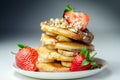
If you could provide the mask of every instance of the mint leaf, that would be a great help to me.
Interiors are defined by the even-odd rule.
[[[89,60],[88,62],[85,58],[85,60],[83,60],[81,66],[85,66],[89,64]]]

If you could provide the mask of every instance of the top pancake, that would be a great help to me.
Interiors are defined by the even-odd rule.
[[[51,26],[50,24],[47,23],[49,22],[41,22],[40,27],[41,25],[41,30],[43,31],[52,33],[61,35],[69,38],[83,42],[89,44],[93,41],[94,37],[94,35],[86,29],[87,30],[77,32],[77,33],[71,31],[66,29],[67,28],[62,28],[54,26],[55,25]]]

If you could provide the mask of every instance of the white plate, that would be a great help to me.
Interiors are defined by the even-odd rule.
[[[95,58],[95,62],[96,60],[98,64],[99,63],[103,65],[100,69],[89,70],[83,71],[69,72],[38,72],[26,71],[21,69],[14,64],[13,65],[13,69],[19,73],[24,75],[27,76],[35,78],[46,79],[70,79],[77,78],[81,78],[93,75],[100,72],[107,67],[107,62],[104,60],[99,58]]]

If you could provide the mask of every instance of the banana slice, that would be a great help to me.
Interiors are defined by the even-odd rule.
[[[67,51],[59,49],[58,48],[58,53],[59,53],[65,56],[74,56],[78,54],[77,52]]]
[[[55,46],[49,45],[45,45],[46,48],[50,49],[54,49],[55,50],[56,49]]]
[[[66,37],[59,35],[55,37],[57,38],[56,39],[59,41],[68,41],[68,42],[72,41],[72,40]]]
[[[71,61],[75,58],[74,57],[70,57],[62,55],[57,52],[57,50],[48,49],[45,47],[41,46],[36,49],[38,53],[39,57],[38,55],[38,58],[42,58],[47,60],[51,60],[62,61]]]
[[[71,66],[72,62],[69,62],[61,61],[62,66],[68,67],[69,68]]]
[[[40,40],[42,43],[42,45],[55,45],[56,43],[57,42],[58,42],[54,37],[47,35],[43,33]]]
[[[47,35],[52,36],[56,36],[58,35],[53,33],[47,32],[46,33]]]

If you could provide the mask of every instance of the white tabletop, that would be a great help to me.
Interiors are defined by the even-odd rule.
[[[79,80],[119,80],[120,76],[120,68],[119,70],[120,62],[120,54],[119,49],[120,51],[120,47],[119,44],[120,46],[119,40],[120,42],[120,38],[115,35],[117,34],[109,34],[108,36],[107,32],[105,36],[104,34],[104,38],[101,38],[101,35],[96,34],[95,36],[96,36],[93,42],[93,43],[95,46],[95,48],[97,52],[97,57],[101,58],[106,60],[109,64],[107,68],[101,72],[97,74],[86,78],[78,79]],[[9,52],[14,51],[15,53],[18,49],[16,45],[16,44],[21,43],[27,44],[33,47],[36,47],[40,45],[39,39],[41,34],[33,35],[26,34],[26,35],[22,36],[24,35],[13,36],[9,35],[8,37],[3,37],[0,42],[0,79],[5,80],[42,80],[40,79],[36,79],[24,76],[16,72],[12,69],[12,65],[14,62],[14,58],[16,57]],[[98,36],[100,37],[97,37]]]

